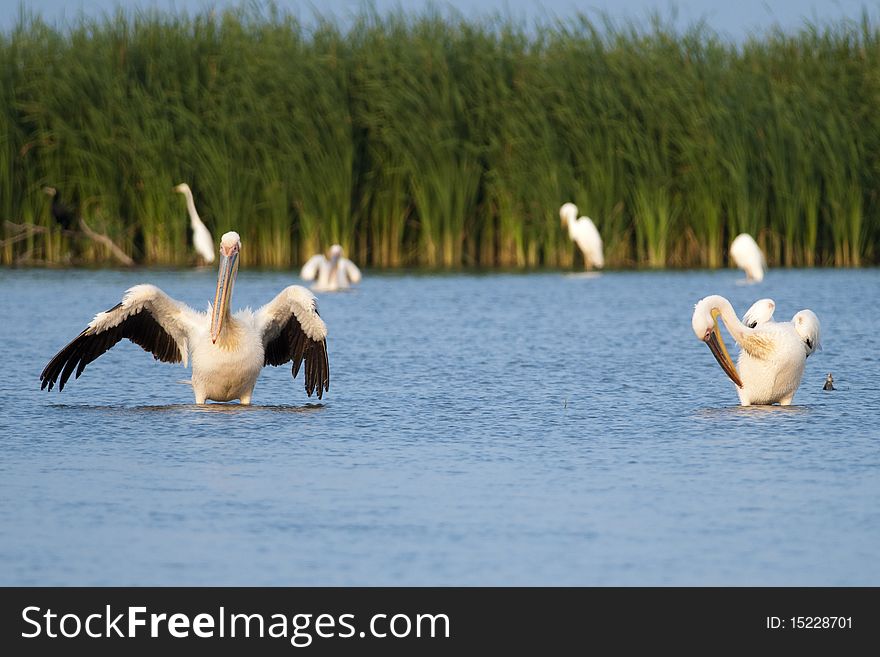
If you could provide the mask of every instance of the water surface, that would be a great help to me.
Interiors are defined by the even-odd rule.
[[[322,402],[308,398],[288,367],[264,369],[250,408],[233,405],[194,406],[185,368],[156,362],[133,344],[122,342],[60,393],[39,391],[39,372],[52,355],[132,284],[152,281],[177,298],[202,309],[213,297],[214,270],[176,271],[0,271],[0,388],[4,399],[0,417],[0,585],[173,585],[570,585],[878,585],[880,532],[880,381],[876,335],[880,271],[773,270],[761,285],[740,285],[737,272],[609,272],[598,275],[368,275],[355,292],[319,295],[320,310],[330,329],[331,389]],[[728,296],[739,313],[760,296],[776,298],[778,319],[810,307],[821,317],[823,350],[810,359],[793,407],[740,408],[732,385],[690,329],[692,304],[710,292]],[[240,271],[233,304],[259,306],[296,279],[290,274]],[[838,391],[822,391],[826,373],[833,372]]]

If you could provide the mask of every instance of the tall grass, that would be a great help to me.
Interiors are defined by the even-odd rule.
[[[146,264],[188,263],[186,206],[172,185],[189,182],[201,216],[216,236],[235,228],[247,243],[242,255],[249,264],[286,269],[337,241],[364,266],[579,267],[580,257],[559,221],[558,207],[570,200],[594,220],[605,241],[606,262],[611,267],[725,266],[728,242],[739,232],[753,233],[774,265],[860,265],[877,263],[880,215],[880,29],[870,20],[809,25],[794,33],[772,30],[733,45],[699,24],[680,32],[656,17],[641,25],[583,17],[531,26],[496,17],[472,20],[432,10],[419,14],[365,10],[345,26],[322,17],[306,25],[272,5],[249,4],[233,10],[191,14],[117,11],[96,19],[82,18],[60,29],[26,14],[0,40],[0,219],[50,227],[26,240],[2,243],[0,263],[109,259],[102,246],[78,242],[53,226],[43,185],[57,186],[65,200],[75,199],[89,225],[111,236],[129,255]]]

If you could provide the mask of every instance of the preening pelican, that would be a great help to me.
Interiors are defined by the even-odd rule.
[[[698,339],[706,342],[721,367],[737,387],[740,402],[743,406],[779,403],[783,405],[790,405],[803,375],[806,358],[819,348],[820,325],[817,316],[811,310],[803,310],[795,314],[791,322],[778,322],[768,321],[751,328],[739,321],[729,301],[717,294],[703,298],[696,304],[692,319],[692,327]],[[717,319],[719,315],[733,338],[742,347],[736,368],[733,363],[721,336]]]
[[[737,267],[744,270],[749,281],[758,282],[763,280],[766,264],[766,260],[762,251],[750,234],[742,233],[735,238],[732,242],[729,250],[731,258]]]
[[[230,302],[238,268],[241,243],[237,232],[228,232],[221,238],[219,271],[215,298],[207,313],[198,312],[171,298],[154,285],[137,285],[128,290],[120,303],[109,310],[97,314],[80,335],[55,355],[41,373],[42,389],[52,390],[57,380],[61,391],[73,372],[78,378],[86,366],[126,337],[161,361],[187,364],[192,360],[192,384],[196,402],[240,400],[241,404],[249,404],[259,374],[265,365],[277,366],[292,361],[292,375],[296,377],[301,365],[305,361],[305,390],[310,397],[316,390],[319,400],[329,387],[329,364],[326,346],[327,329],[319,315],[314,295],[300,285],[289,286],[270,302],[255,312],[248,309],[230,315]]]
[[[344,257],[341,245],[335,243],[330,249],[326,257],[322,254],[317,254],[311,257],[303,266],[300,273],[301,278],[308,281],[317,280],[313,288],[317,291],[332,291],[347,288],[352,284],[359,283],[362,277],[359,268],[350,260]]]
[[[583,254],[586,270],[595,267],[600,269],[604,267],[603,243],[598,231],[591,219],[585,216],[577,218],[578,210],[575,204],[569,202],[562,205],[559,212],[563,226],[567,226],[570,238],[577,244]]]
[[[213,263],[215,258],[213,239],[209,231],[200,218],[195,207],[192,192],[188,184],[182,183],[174,187],[173,190],[184,195],[191,224],[191,228],[193,233],[193,245],[198,255],[208,264]]]

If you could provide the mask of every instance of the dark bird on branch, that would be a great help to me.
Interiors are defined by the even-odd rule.
[[[51,213],[57,224],[65,230],[76,230],[78,223],[75,210],[72,206],[65,204],[61,199],[55,187],[44,187],[43,191],[47,194],[52,197]]]

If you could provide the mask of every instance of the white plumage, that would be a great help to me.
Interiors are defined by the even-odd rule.
[[[208,264],[214,263],[215,255],[214,250],[215,248],[212,236],[207,228],[201,220],[196,210],[191,189],[186,183],[182,183],[174,187],[174,191],[178,192],[184,195],[193,233],[193,241],[194,247],[198,255]]]
[[[199,312],[170,297],[154,285],[143,284],[130,288],[114,308],[97,314],[80,335],[64,348],[49,362],[41,375],[42,387],[52,389],[57,380],[61,391],[74,370],[77,378],[88,364],[126,337],[164,362],[192,363],[192,384],[196,402],[240,400],[242,404],[249,404],[260,372],[265,365],[277,366],[292,361],[292,374],[296,376],[301,365],[305,363],[305,388],[309,397],[316,391],[319,399],[329,387],[329,364],[326,347],[327,327],[318,314],[314,295],[301,286],[289,286],[268,303],[255,312],[243,310],[231,315],[229,306],[238,266],[240,243],[238,233],[230,232],[221,239],[221,259],[214,303],[207,312]]]
[[[703,299],[696,304],[692,320],[692,327],[697,338],[706,342],[719,364],[737,386],[737,393],[743,406],[758,404],[790,405],[801,381],[807,357],[819,349],[820,325],[817,317],[811,310],[803,310],[795,314],[791,322],[775,322],[770,320],[756,323],[755,327],[749,327],[739,321],[729,301],[717,294]],[[719,315],[733,338],[742,349],[735,368],[721,336],[717,320]],[[767,310],[766,300],[761,300]]]
[[[569,202],[562,205],[559,212],[562,224],[568,228],[570,238],[575,242],[582,252],[586,269],[597,268],[604,268],[603,243],[599,233],[592,220],[588,217],[584,216],[577,218],[578,210],[575,204]]]
[[[775,309],[775,303],[772,299],[766,298],[757,301],[747,310],[743,317],[743,323],[750,328],[755,328],[757,325],[772,321],[773,316]]]
[[[352,261],[344,257],[341,245],[335,243],[330,249],[326,257],[322,254],[317,254],[311,257],[301,268],[300,277],[307,281],[316,281],[312,288],[317,291],[334,291],[347,288],[352,284],[360,283],[362,276],[360,270]]]
[[[732,241],[729,252],[734,264],[739,268],[744,270],[749,281],[758,282],[763,281],[766,265],[766,260],[764,255],[760,248],[750,234],[742,233]]]

